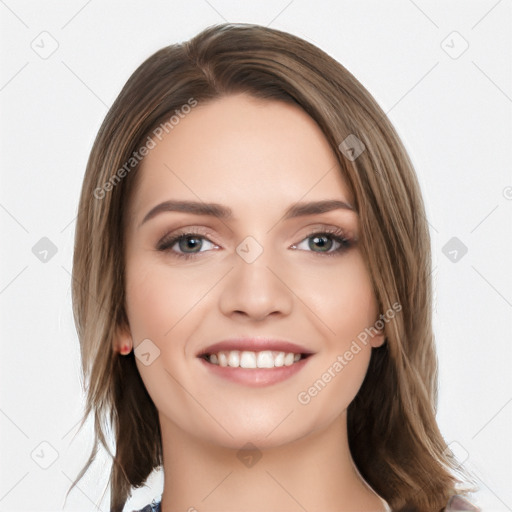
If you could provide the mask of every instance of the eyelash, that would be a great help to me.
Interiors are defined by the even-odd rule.
[[[314,236],[323,235],[329,235],[334,241],[339,243],[341,246],[333,251],[325,252],[305,251],[324,256],[337,256],[342,254],[353,246],[356,240],[345,236],[345,232],[339,228],[324,228],[326,229],[312,231],[298,243],[300,243]],[[201,253],[180,253],[170,249],[179,241],[192,235],[198,238],[207,240],[212,243],[205,234],[195,230],[193,227],[184,231],[173,234],[168,237],[164,237],[158,244],[156,249],[161,252],[172,252],[173,256],[187,260],[195,257]],[[294,243],[294,246],[299,245]]]

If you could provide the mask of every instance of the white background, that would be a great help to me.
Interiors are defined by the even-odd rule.
[[[1,347],[0,406],[0,511],[57,510],[108,510],[108,492],[101,499],[108,475],[106,466],[98,463],[70,494],[64,507],[64,494],[87,458],[92,442],[90,423],[74,438],[83,407],[78,343],[72,316],[70,286],[75,219],[81,183],[92,142],[107,110],[136,66],[161,47],[188,39],[209,25],[227,21],[256,23],[291,32],[319,46],[347,67],[375,97],[398,130],[414,162],[424,194],[432,236],[435,291],[435,329],[440,365],[438,421],[443,435],[476,476],[481,491],[472,500],[485,511],[512,511],[512,375],[512,276],[510,270],[512,239],[512,180],[510,148],[512,143],[512,6],[510,0],[452,1],[395,0],[386,2],[317,0],[242,2],[232,0],[128,1],[70,0],[66,2],[0,0],[1,32],[0,100],[2,109],[0,219],[2,231],[0,282]],[[161,473],[150,480],[151,486],[136,491],[125,510],[144,505],[161,492]],[[31,250],[43,236],[50,239],[58,251],[44,263]],[[443,252],[444,245],[456,236],[469,250],[454,263]],[[39,55],[57,44],[54,54]]]

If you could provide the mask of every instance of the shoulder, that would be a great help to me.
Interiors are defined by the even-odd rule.
[[[138,510],[134,510],[131,512],[161,512],[160,501],[153,500],[152,503],[149,504],[143,507],[142,509]]]
[[[465,498],[459,495],[453,495],[450,499],[443,512],[479,512],[480,510],[479,508],[472,504]]]

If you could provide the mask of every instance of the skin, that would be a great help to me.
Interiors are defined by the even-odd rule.
[[[349,451],[345,412],[362,384],[373,349],[385,341],[383,332],[373,337],[307,405],[298,402],[298,393],[308,390],[366,328],[374,325],[379,314],[368,271],[358,245],[358,214],[348,208],[283,220],[286,207],[299,202],[335,199],[355,204],[334,155],[320,128],[301,108],[281,102],[258,100],[241,93],[196,106],[142,161],[140,181],[131,202],[126,224],[126,307],[130,328],[119,330],[113,349],[120,351],[123,344],[135,349],[147,338],[161,353],[147,366],[136,358],[140,375],[159,412],[164,456],[163,512],[193,510],[204,511],[384,511],[386,506],[357,473]],[[195,355],[210,344],[239,335],[280,337],[298,343],[315,353],[298,373],[280,383],[256,389],[214,376]],[[232,208],[234,218],[226,220],[180,212],[162,212],[141,225],[143,218],[155,205],[171,199],[215,202]],[[190,260],[175,255],[187,250],[187,244],[176,243],[165,251],[156,250],[161,239],[181,228],[192,228],[202,236]],[[313,240],[324,228],[340,229],[355,243],[335,255],[327,255]],[[235,251],[247,236],[252,236],[264,251],[250,264]],[[236,456],[248,441],[255,445],[261,458],[249,468]],[[340,246],[328,234],[328,252]]]

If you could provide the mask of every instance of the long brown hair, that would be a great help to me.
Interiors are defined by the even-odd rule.
[[[227,94],[244,93],[269,100],[290,102],[303,108],[319,125],[338,158],[344,179],[352,190],[360,220],[361,246],[381,311],[387,311],[398,301],[402,312],[385,326],[386,344],[373,350],[368,371],[360,390],[348,409],[348,433],[350,450],[361,476],[396,510],[440,511],[452,495],[468,489],[456,489],[462,481],[454,476],[460,465],[449,451],[436,422],[437,386],[437,366],[432,325],[431,259],[429,235],[422,198],[414,169],[392,124],[367,90],[339,63],[317,47],[297,37],[278,30],[250,24],[224,24],[208,27],[189,41],[159,49],[136,69],[111,107],[97,135],[86,168],[77,217],[72,280],[73,311],[80,345],[87,396],[82,426],[89,414],[94,414],[95,443],[89,459],[73,485],[84,475],[94,458],[100,443],[109,452],[105,427],[110,424],[116,440],[110,482],[112,512],[121,511],[133,488],[143,485],[150,473],[163,464],[158,413],[138,373],[133,353],[120,357],[112,348],[116,328],[129,328],[125,310],[124,265],[124,229],[130,196],[137,182],[137,162],[132,161],[137,151],[160,124],[192,101],[205,104]],[[364,151],[356,158],[349,158],[340,145],[349,135],[364,143]]]

